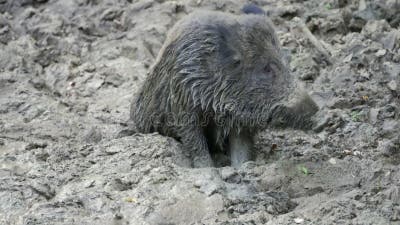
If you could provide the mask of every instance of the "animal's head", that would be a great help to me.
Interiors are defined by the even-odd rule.
[[[164,52],[166,58],[176,55],[172,68],[180,75],[176,85],[184,86],[184,88],[174,88],[174,90],[186,90],[193,101],[188,107],[202,108],[203,111],[212,111],[217,115],[233,117],[241,123],[251,123],[252,128],[258,124],[265,126],[273,108],[286,102],[291,92],[293,80],[283,59],[283,55],[272,24],[263,11],[257,7],[243,8],[244,14],[237,16],[221,13],[213,13],[205,12],[195,15],[190,19],[181,21],[171,33],[170,39],[172,44]],[[180,96],[184,93],[176,93],[174,98],[178,101],[185,99],[180,105],[185,105],[188,99]]]
[[[222,27],[219,28],[220,37],[217,46],[215,64],[211,67],[221,79],[220,81],[219,92],[215,95],[214,108],[222,113],[230,114],[239,119],[244,123],[251,123],[250,126],[258,125],[263,126],[268,119],[272,109],[278,105],[283,104],[288,101],[288,97],[292,91],[293,81],[283,57],[280,46],[273,27],[271,23],[264,13],[243,15],[238,18],[236,23],[232,24],[230,28]],[[260,12],[260,8],[251,8],[252,12],[256,9]]]

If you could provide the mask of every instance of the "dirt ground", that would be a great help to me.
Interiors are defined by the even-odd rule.
[[[190,0],[178,1],[154,0],[0,0],[0,224],[116,224],[148,225],[233,224],[400,224],[400,0],[259,0],[251,1],[264,9],[275,24],[280,41],[290,62],[290,68],[298,83],[305,87],[322,109],[317,129],[307,132],[291,130],[265,130],[257,138],[256,159],[235,170],[231,167],[190,169],[190,162],[180,143],[173,139],[156,134],[129,134],[129,103],[144,80],[149,67],[153,63],[170,27],[186,14],[199,9],[217,10],[239,14],[245,0]]]

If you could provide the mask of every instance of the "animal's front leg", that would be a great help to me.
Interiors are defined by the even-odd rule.
[[[253,140],[252,136],[243,132],[244,133],[238,133],[234,132],[230,134],[229,139],[229,150],[231,161],[231,166],[237,168],[238,168],[245,162],[251,160],[252,155],[251,152],[253,145]]]
[[[203,133],[201,128],[192,126],[181,129],[180,135],[182,139],[182,142],[184,149],[190,151],[190,155],[192,160],[192,165],[197,168],[202,167],[210,167],[214,166],[208,147],[206,138]]]

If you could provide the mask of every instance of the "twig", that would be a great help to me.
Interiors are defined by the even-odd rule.
[[[292,20],[297,24],[297,27],[306,37],[317,50],[318,51],[323,55],[329,64],[333,64],[332,57],[331,59],[331,54],[324,46],[312,33],[305,24],[300,18],[297,17]]]

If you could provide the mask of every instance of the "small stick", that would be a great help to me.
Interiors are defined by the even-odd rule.
[[[325,58],[328,62],[329,64],[333,64],[331,56],[331,54],[323,45],[312,33],[305,24],[300,18],[297,17],[293,19],[297,24],[297,28],[303,33],[314,46]]]

